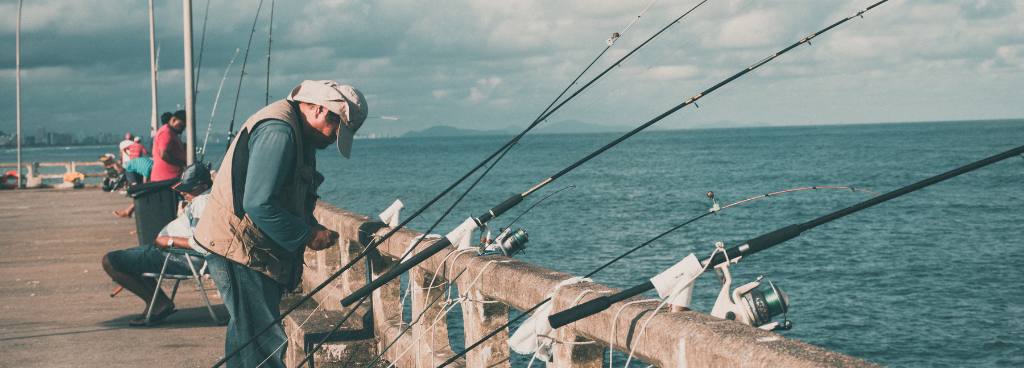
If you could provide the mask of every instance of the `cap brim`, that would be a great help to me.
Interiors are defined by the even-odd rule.
[[[338,129],[337,146],[341,155],[346,158],[350,158],[351,150],[354,136],[355,132],[349,128],[347,124],[342,123]]]

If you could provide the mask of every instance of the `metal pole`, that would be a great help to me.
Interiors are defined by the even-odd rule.
[[[159,127],[158,125],[157,84],[156,48],[155,47],[155,28],[153,4],[153,0],[149,0],[149,25],[150,47],[151,71],[151,131],[150,138],[155,137],[157,131]]]
[[[18,183],[16,188],[24,188],[23,181],[21,142],[22,142],[21,123],[21,104],[20,61],[20,32],[21,28],[22,0],[18,1],[18,14],[16,30],[16,120],[17,170],[18,174],[17,179]]]
[[[194,109],[192,47],[192,35],[191,0],[183,0],[183,16],[184,50],[185,94],[186,128],[186,132],[187,138],[186,142],[187,164],[191,165],[195,158],[195,140],[194,117]]]

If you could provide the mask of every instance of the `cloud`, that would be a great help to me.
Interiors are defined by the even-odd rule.
[[[467,99],[471,103],[478,103],[488,99],[498,86],[502,83],[502,79],[500,77],[492,76],[491,77],[478,79],[475,86],[471,87]]]
[[[377,113],[456,125],[485,122],[501,125],[529,120],[555,97],[602,49],[608,36],[629,24],[651,0],[607,2],[585,0],[453,1],[412,6],[407,0],[317,0],[306,2],[277,2],[274,17],[270,96],[281,97],[302,79],[339,79],[368,92]],[[869,116],[918,116],[920,120],[951,114],[949,109],[919,101],[901,106],[918,86],[928,85],[932,96],[961,94],[956,85],[968,82],[986,98],[982,103],[952,112],[961,116],[1024,116],[1017,89],[1024,84],[1024,21],[1019,0],[892,1],[816,39],[813,46],[799,48],[716,94],[694,119],[792,121],[795,115],[778,106],[766,113],[763,106],[786,100],[782,94],[760,95],[754,91],[803,88],[810,97],[828,94],[831,101],[860,98],[851,85],[872,90],[879,98],[894,102],[889,111],[865,110],[843,117],[809,103],[805,116],[836,116],[836,120],[854,121]],[[711,0],[639,51],[559,112],[559,118],[622,124],[716,83],[802,37],[871,3],[864,0],[822,1]],[[125,130],[149,121],[148,19],[144,1],[126,0],[27,1],[22,38],[26,112],[39,124],[68,125],[79,119],[100,129]],[[216,89],[235,48],[245,51],[259,0],[212,2],[205,38],[200,35],[205,2],[194,1],[196,56],[200,42],[204,43],[197,112],[208,117]],[[157,42],[161,45],[160,104],[165,111],[182,101],[182,12],[179,2],[157,2]],[[270,1],[264,0],[253,38],[236,115],[245,115],[259,108],[265,97]],[[695,4],[658,1],[581,80],[587,80]],[[0,116],[13,115],[14,1],[0,4],[0,82]],[[227,79],[218,109],[218,125],[231,116],[243,58],[240,54]],[[78,98],[53,110],[41,103],[59,93],[74,93]],[[755,98],[762,108],[755,108],[742,98]],[[716,103],[732,107],[714,110]]]
[[[678,80],[691,78],[697,75],[699,71],[697,67],[690,65],[667,65],[665,66],[659,66],[651,68],[645,71],[643,75],[648,78],[660,80]]]
[[[784,29],[781,25],[786,24],[788,18],[783,12],[774,10],[756,10],[748,13],[738,15],[727,21],[722,25],[718,35],[716,44],[721,47],[738,48],[765,46],[777,43],[780,39]]]

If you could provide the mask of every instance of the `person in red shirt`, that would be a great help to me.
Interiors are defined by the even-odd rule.
[[[145,147],[141,142],[141,137],[134,137],[133,143],[125,148],[129,160],[149,155],[149,153]]]
[[[184,110],[179,110],[173,114],[169,121],[158,130],[153,142],[152,149],[153,167],[151,172],[150,181],[161,181],[179,178],[186,164],[186,158],[185,147],[178,136],[185,128],[185,114]]]

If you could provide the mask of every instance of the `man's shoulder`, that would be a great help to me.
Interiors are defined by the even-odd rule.
[[[253,129],[253,135],[258,134],[269,133],[293,135],[294,133],[290,125],[284,121],[276,119],[268,119],[257,124]]]

